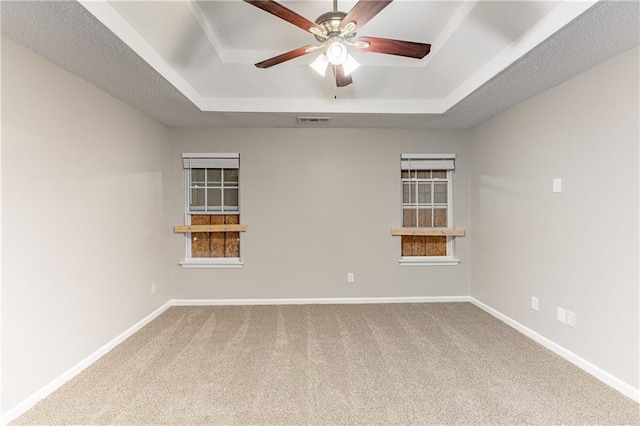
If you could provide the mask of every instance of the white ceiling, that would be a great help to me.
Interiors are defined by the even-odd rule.
[[[330,123],[310,126],[470,128],[515,104],[639,44],[640,4],[636,1],[438,1],[396,0],[358,31],[358,35],[401,39],[432,44],[431,54],[421,60],[372,53],[350,52],[363,65],[353,73],[353,85],[336,89],[332,74],[322,78],[307,66],[318,53],[304,56],[267,69],[258,69],[252,64],[316,41],[312,35],[241,0],[211,1],[68,1],[2,1],[2,33],[169,126],[299,127],[295,116],[331,116]],[[332,8],[332,1],[281,1],[283,5],[311,20]],[[338,9],[348,12],[356,0],[338,1]]]

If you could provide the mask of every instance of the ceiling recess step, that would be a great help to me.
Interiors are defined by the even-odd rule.
[[[330,117],[298,117],[297,119],[298,123],[327,123],[330,121]]]

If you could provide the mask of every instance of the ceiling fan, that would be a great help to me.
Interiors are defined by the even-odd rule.
[[[352,46],[359,51],[386,54],[421,59],[429,53],[431,45],[429,44],[375,37],[356,37],[356,31],[360,29],[394,0],[359,0],[348,13],[337,11],[337,0],[333,0],[333,10],[322,14],[313,22],[305,18],[273,0],[243,0],[314,35],[320,45],[307,45],[282,54],[255,64],[259,68],[267,68],[304,55],[325,49],[310,66],[320,74],[324,76],[328,66],[332,65],[337,87],[345,87],[353,82],[351,74],[359,65],[355,59],[348,53],[347,46]]]

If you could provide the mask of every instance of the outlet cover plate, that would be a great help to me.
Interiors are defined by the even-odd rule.
[[[531,299],[531,307],[534,311],[538,311],[539,309],[539,299],[536,297],[532,296]]]

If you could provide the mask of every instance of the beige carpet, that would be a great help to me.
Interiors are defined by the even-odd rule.
[[[440,304],[328,305],[207,307],[173,307],[14,422],[22,424],[346,424],[640,424],[639,405],[469,303]]]

